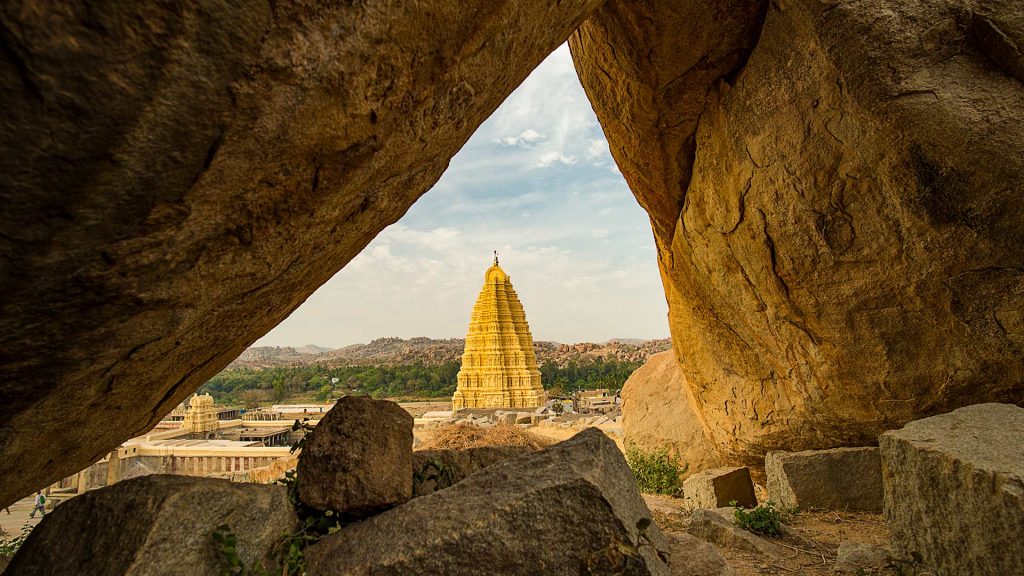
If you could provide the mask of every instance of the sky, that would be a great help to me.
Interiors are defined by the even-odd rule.
[[[477,131],[452,161],[441,179],[396,223],[384,230],[354,259],[305,301],[291,316],[255,343],[260,346],[299,346],[307,344],[334,347],[391,337],[464,338],[472,309],[495,250],[523,305],[534,339],[562,342],[602,342],[612,338],[668,338],[667,307],[659,275],[653,238],[647,214],[638,205],[614,163],[597,120],[577,78],[567,46],[563,45],[550,55]]]

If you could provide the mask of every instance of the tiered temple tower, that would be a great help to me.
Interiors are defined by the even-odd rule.
[[[534,407],[542,405],[545,400],[531,335],[522,306],[508,276],[498,265],[498,258],[495,254],[494,265],[485,272],[485,281],[473,310],[460,370],[457,377],[457,388],[453,396],[453,409],[491,407]]]
[[[196,394],[191,400],[189,406],[182,424],[182,428],[192,433],[203,433],[219,429],[218,413],[214,405],[214,399],[208,394],[200,395]]]

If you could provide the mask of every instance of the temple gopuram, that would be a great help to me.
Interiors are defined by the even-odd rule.
[[[495,253],[494,264],[485,272],[485,281],[473,309],[460,370],[457,376],[457,388],[453,396],[453,410],[465,408],[516,407],[534,407],[542,405],[545,400],[531,335],[522,306],[507,274],[500,267]]]

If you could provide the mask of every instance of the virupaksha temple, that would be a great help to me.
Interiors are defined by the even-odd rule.
[[[545,396],[533,346],[533,341],[522,305],[511,283],[510,278],[498,264],[498,257],[495,253],[494,264],[485,272],[485,281],[473,309],[460,370],[457,377],[457,387],[452,400],[453,409],[499,407],[536,407],[544,403]]]

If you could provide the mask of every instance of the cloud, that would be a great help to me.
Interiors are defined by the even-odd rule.
[[[591,139],[586,152],[586,156],[590,161],[610,159],[609,147],[606,140],[603,138],[595,138]]]
[[[495,139],[494,141],[506,146],[514,146],[522,148],[530,148],[536,143],[546,140],[546,136],[530,128],[522,132],[517,136],[508,136]]]
[[[263,345],[317,344],[340,346],[386,336],[463,337],[493,249],[499,251],[503,268],[511,275],[536,340],[599,341],[615,337],[666,337],[666,305],[647,215],[636,202],[612,160],[601,129],[577,79],[566,46],[555,50],[476,132],[452,161],[440,181],[399,220],[380,234],[355,259],[316,292],[284,322],[257,343]]]
[[[567,156],[560,152],[554,151],[549,151],[541,155],[533,166],[540,167],[547,167],[557,163],[568,165],[572,165],[576,163],[576,158],[573,156]]]

